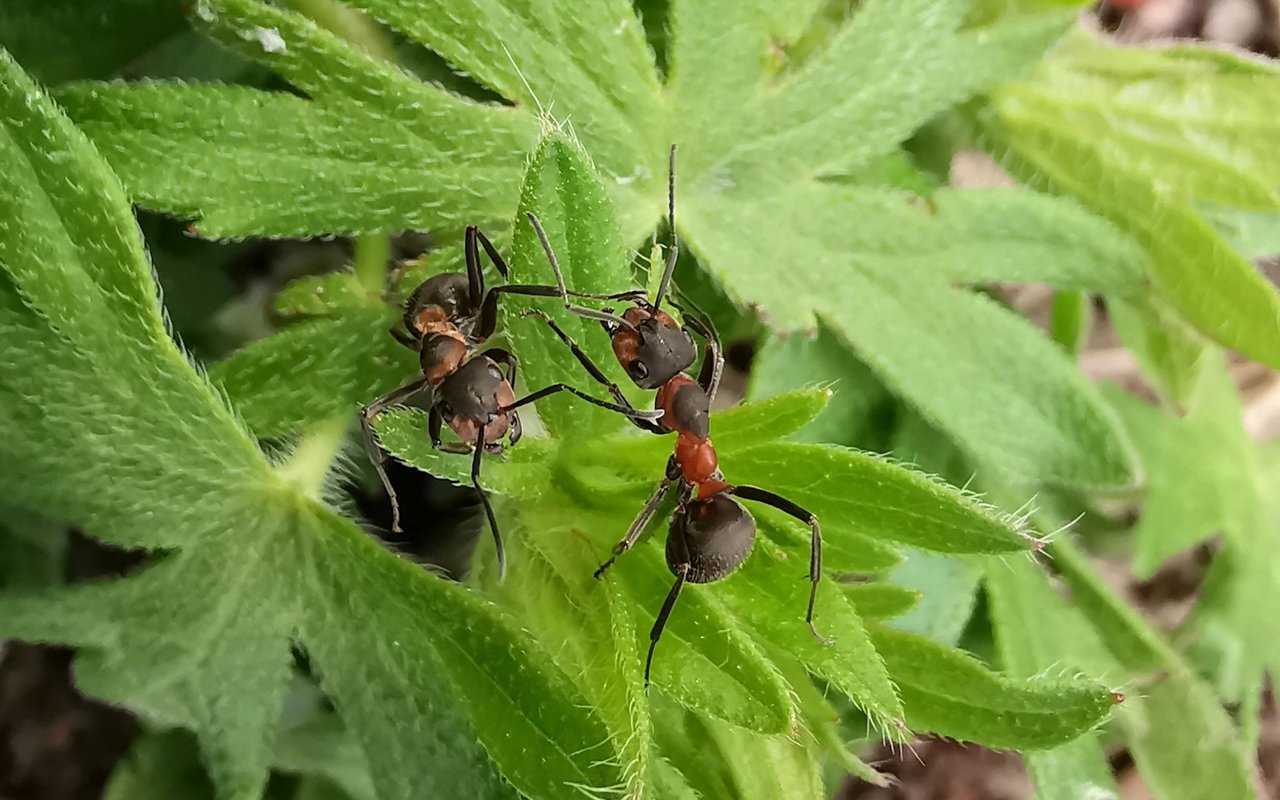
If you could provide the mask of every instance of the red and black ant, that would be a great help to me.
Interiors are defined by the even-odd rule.
[[[502,453],[504,436],[509,437],[506,446],[515,445],[523,433],[516,409],[561,391],[568,391],[589,402],[649,424],[663,413],[638,411],[629,404],[617,405],[598,399],[568,384],[557,383],[515,399],[517,356],[502,348],[477,351],[496,329],[498,296],[503,293],[541,296],[560,295],[555,287],[504,285],[485,290],[478,245],[482,246],[504,279],[510,270],[491,242],[474,225],[465,228],[465,273],[444,273],[426,280],[409,295],[404,306],[403,331],[393,327],[391,333],[397,340],[419,353],[422,376],[366,405],[360,413],[366,449],[392,504],[392,530],[399,532],[399,502],[385,470],[386,453],[377,444],[372,422],[378,415],[427,391],[431,392],[428,429],[433,447],[444,452],[472,453],[471,480],[480,497],[494,539],[500,579],[506,572],[505,551],[494,512],[478,481],[483,452]],[[612,314],[575,307],[565,302],[571,310],[612,324]],[[448,444],[441,439],[442,424],[447,424],[462,441]]]
[[[674,166],[676,149],[673,144],[669,155],[668,219],[672,243],[653,302],[642,289],[610,295],[589,294],[567,291],[558,263],[536,218],[529,216],[555,274],[558,291],[567,308],[570,296],[597,300],[632,302],[618,320],[601,319],[619,363],[639,388],[656,390],[655,408],[665,412],[659,420],[630,417],[638,426],[656,433],[677,432],[677,440],[664,477],[609,558],[594,572],[597,579],[638,540],[673,486],[677,486],[677,506],[671,520],[666,545],[666,563],[676,578],[651,631],[644,676],[647,687],[656,646],[684,583],[711,583],[731,575],[745,560],[754,545],[756,521],[735,497],[767,504],[809,525],[811,534],[809,576],[811,587],[805,619],[817,640],[829,644],[812,623],[817,586],[821,576],[821,528],[815,515],[789,500],[761,488],[727,483],[718,467],[718,459],[709,434],[709,408],[719,386],[723,365],[722,349],[710,321],[684,311],[685,328],[662,308],[677,260],[678,242],[674,221]],[[595,380],[605,386],[620,406],[631,406],[621,390],[549,316],[539,311],[525,312],[546,322]],[[691,330],[704,339],[708,350],[696,380],[685,373],[698,357]],[[612,317],[612,308],[602,310]]]

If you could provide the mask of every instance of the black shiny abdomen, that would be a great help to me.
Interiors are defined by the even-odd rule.
[[[756,528],[755,520],[743,506],[727,494],[717,494],[704,500],[691,500],[672,517],[666,545],[666,556],[669,568],[676,574],[676,569],[683,560],[680,541],[683,541],[690,567],[686,580],[692,583],[710,583],[728,576],[742,564],[752,549]]]

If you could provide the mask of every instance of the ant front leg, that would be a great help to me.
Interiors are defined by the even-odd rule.
[[[823,644],[830,644],[832,640],[822,635],[813,623],[813,618],[817,587],[822,571],[822,546],[820,525],[815,515],[789,500],[766,490],[750,486],[736,486],[730,490],[732,494],[742,498],[763,503],[779,510],[809,525],[811,532],[811,552],[809,568],[809,577],[811,584],[806,620],[814,636]]]
[[[600,368],[580,346],[560,328],[558,324],[547,314],[539,310],[528,310],[521,313],[522,317],[536,317],[544,321],[568,348],[593,379],[604,386],[619,405],[633,409],[634,407],[622,392],[618,385],[609,379]],[[667,432],[660,424],[646,419],[641,419],[633,416],[629,419],[639,428],[656,434],[662,434]]]
[[[373,421],[381,414],[390,408],[401,404],[430,387],[425,376],[399,388],[375,400],[360,410],[361,424],[366,451],[381,482],[388,494],[392,509],[392,532],[400,533],[400,514],[397,496],[385,470],[386,452],[379,444],[373,427]]]
[[[640,536],[645,530],[673,485],[674,479],[669,476],[661,481],[658,487],[647,501],[645,505],[629,527],[624,537],[613,547],[611,556],[602,564],[598,567],[593,576],[598,579],[612,566],[619,556],[631,549]]]
[[[485,446],[485,438],[484,427],[480,425],[480,431],[475,445],[470,476],[473,485],[479,496],[489,524],[495,547],[499,582],[505,580],[506,570],[506,562],[505,551],[495,514],[489,501],[487,494],[479,483],[479,477]]]
[[[656,420],[663,416],[664,410],[644,411],[638,410],[628,404],[627,406],[616,405],[596,398],[572,386],[562,383],[556,383],[534,392],[508,405],[500,407],[500,411],[512,411],[522,406],[530,404],[553,394],[566,391],[592,404],[624,415],[633,419]]]

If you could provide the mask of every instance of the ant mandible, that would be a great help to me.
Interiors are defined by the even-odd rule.
[[[495,348],[478,353],[478,349],[496,329],[498,296],[503,293],[543,296],[560,294],[554,287],[503,285],[486,290],[477,245],[482,246],[504,279],[510,273],[505,262],[486,236],[471,224],[465,231],[465,273],[445,273],[432,277],[416,288],[405,301],[402,323],[405,330],[391,329],[396,340],[419,353],[422,376],[364,406],[360,415],[366,449],[392,504],[392,530],[400,532],[399,503],[385,469],[386,454],[377,443],[372,423],[383,412],[429,390],[432,396],[427,427],[433,448],[444,452],[473,453],[470,478],[480,497],[495,544],[500,579],[506,575],[505,551],[496,518],[479,478],[483,452],[502,453],[504,436],[508,436],[507,446],[515,445],[523,433],[517,408],[565,390],[589,402],[650,424],[663,412],[645,412],[600,400],[570,385],[558,382],[516,400],[517,357],[509,351]],[[603,321],[615,320],[610,314],[569,306],[576,311]],[[446,423],[462,441],[444,444],[440,433]]]
[[[669,152],[668,221],[671,237],[669,253],[653,302],[642,289],[604,295],[568,291],[549,242],[535,216],[528,215],[551,264],[562,301],[572,311],[568,297],[631,302],[619,320],[600,319],[620,364],[638,388],[656,390],[655,408],[665,412],[659,420],[630,417],[639,427],[660,434],[676,431],[677,440],[664,477],[609,558],[594,573],[598,579],[623,554],[636,543],[673,487],[677,487],[677,507],[671,519],[665,549],[667,565],[676,578],[652,627],[645,669],[645,683],[647,687],[656,646],[684,583],[711,583],[726,577],[738,569],[752,550],[757,527],[754,518],[735,498],[756,501],[780,510],[810,527],[809,597],[805,619],[815,637],[825,644],[829,642],[812,622],[817,588],[821,575],[821,528],[815,515],[788,499],[758,487],[728,484],[718,467],[718,458],[709,435],[709,410],[719,385],[723,366],[722,348],[710,322],[684,311],[685,328],[661,307],[668,291],[679,251],[675,225],[675,145]],[[620,406],[632,407],[619,388],[549,316],[537,310],[523,313],[543,320],[572,352],[593,379],[605,386]],[[707,353],[696,380],[685,373],[698,357],[691,330],[706,341]],[[612,316],[612,308],[597,312]]]

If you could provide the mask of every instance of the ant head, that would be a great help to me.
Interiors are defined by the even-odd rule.
[[[442,418],[462,441],[475,444],[483,427],[484,441],[487,445],[496,442],[506,434],[516,418],[516,412],[502,409],[515,401],[514,393],[507,378],[493,360],[483,355],[474,358],[459,367],[440,384],[436,392],[435,402]]]
[[[622,318],[633,327],[620,327],[612,333],[613,350],[620,363],[637,386],[644,389],[655,389],[667,383],[671,378],[689,368],[696,359],[697,349],[690,333],[684,329],[666,312],[647,305],[636,305],[626,310]]]
[[[437,386],[446,378],[458,371],[466,357],[468,349],[465,342],[457,336],[442,333],[430,335],[423,341],[420,352],[420,363],[424,376],[432,386]]]
[[[728,494],[716,493],[707,498],[690,500],[673,515],[667,540],[666,555],[669,568],[675,573],[681,559],[680,550],[684,549],[690,568],[686,579],[693,583],[710,583],[726,577],[737,569],[745,560],[752,548],[757,525],[748,511]],[[683,540],[683,549],[678,540]]]

